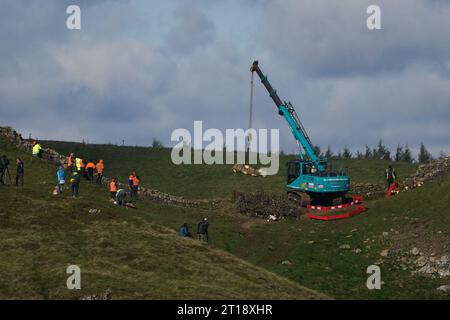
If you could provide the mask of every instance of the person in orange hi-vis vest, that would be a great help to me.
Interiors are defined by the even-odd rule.
[[[75,163],[75,158],[73,153],[69,153],[71,154],[67,157],[67,167],[68,171],[73,171],[73,170]]]
[[[104,163],[103,160],[99,160],[97,164],[96,163],[97,178],[96,182],[97,184],[101,184],[102,183],[104,167]]]
[[[116,200],[116,193],[118,189],[117,183],[117,179],[116,178],[112,178],[110,181],[109,185],[109,189],[112,199]]]
[[[134,197],[137,201],[138,195],[139,186],[140,182],[140,178],[137,176],[135,171],[133,171],[129,178],[129,183],[131,191],[131,198],[133,198]]]
[[[130,190],[132,190],[133,184],[133,179],[136,175],[136,172],[134,171],[132,171],[128,179],[128,183]]]
[[[86,166],[87,174],[87,179],[91,182],[93,182],[94,171],[96,167],[96,166],[92,160],[90,160]]]

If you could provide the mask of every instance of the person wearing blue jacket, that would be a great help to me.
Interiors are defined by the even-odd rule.
[[[57,174],[58,188],[59,193],[62,194],[64,190],[65,178],[65,172],[63,167],[61,166],[60,166],[56,174]]]
[[[185,223],[180,227],[179,234],[182,237],[192,237],[192,236],[189,231],[187,223]]]

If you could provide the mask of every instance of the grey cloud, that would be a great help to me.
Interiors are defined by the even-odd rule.
[[[314,143],[327,147],[328,143],[336,151],[347,145],[353,149],[376,143],[381,138],[392,147],[407,143],[414,149],[422,141],[434,151],[443,149],[450,154],[449,126],[450,120],[450,56],[447,38],[449,20],[444,18],[450,6],[443,2],[407,1],[379,1],[382,8],[383,30],[369,33],[365,28],[365,9],[369,1],[267,1],[261,2],[251,1],[244,4],[229,1],[219,4],[232,6],[243,15],[257,15],[258,28],[246,29],[253,45],[223,35],[228,25],[219,25],[213,15],[215,3],[196,1],[189,7],[178,0],[173,16],[161,28],[161,39],[137,36],[146,19],[134,2],[108,1],[86,1],[81,4],[84,19],[82,32],[75,33],[65,30],[65,2],[51,1],[5,1],[5,10],[1,11],[0,47],[0,123],[14,125],[25,133],[31,132],[41,138],[75,140],[87,139],[98,142],[121,142],[149,144],[154,136],[168,145],[172,129],[183,127],[191,129],[194,120],[203,120],[205,128],[215,127],[220,129],[247,127],[250,80],[249,66],[253,58],[258,58],[263,69],[282,98],[293,102]],[[280,128],[281,148],[294,153],[296,145],[284,120],[278,116],[274,106],[263,86],[255,80],[254,124],[261,128]],[[27,20],[21,24],[16,23],[24,16]],[[24,4],[29,4],[29,11],[23,11]]]
[[[450,118],[449,64],[450,58],[450,43],[445,40],[450,29],[450,21],[447,17],[450,9],[450,3],[418,1],[377,1],[382,10],[383,30],[371,31],[366,29],[366,9],[371,1],[271,1],[266,7],[261,30],[258,37],[262,66],[283,98],[292,100],[312,137],[313,142],[325,146],[329,144],[337,151],[347,145],[354,149],[361,148],[366,144],[376,144],[380,137],[392,147],[399,143],[417,146],[422,140],[426,145],[440,147],[449,150]],[[282,131],[282,146],[288,150],[292,150],[293,141],[287,128],[274,122],[271,115],[260,114],[260,123],[265,126],[279,126]],[[260,88],[257,92],[256,104],[269,105],[265,90]]]
[[[339,76],[365,73],[370,74],[400,71],[413,62],[423,60],[447,60],[450,53],[450,43],[444,40],[450,29],[450,3],[441,3],[434,5],[426,1],[417,0],[377,1],[381,9],[382,30],[371,31],[366,28],[366,8],[374,1],[362,0],[333,1],[329,0],[317,1],[309,0],[299,1],[271,1],[267,6],[267,23],[263,24],[260,40],[278,58],[288,59],[298,72],[324,76]]]
[[[175,9],[171,23],[172,26],[167,35],[167,40],[169,49],[182,53],[189,53],[198,48],[206,45],[212,42],[213,38],[214,24],[200,8],[191,4],[181,4]]]
[[[414,146],[423,141],[427,145],[448,145],[450,133],[450,107],[449,78],[441,77],[437,72],[427,68],[417,68],[394,74],[385,74],[377,77],[355,76],[326,78],[322,77],[302,79],[294,78],[287,82],[286,86],[279,86],[274,83],[282,97],[292,100],[314,143],[324,146],[329,144],[337,151],[347,145],[354,149],[363,148],[365,144],[374,145],[381,138],[393,149],[398,143]],[[264,90],[260,88],[256,93],[259,97],[256,101],[257,105],[267,108],[258,113],[258,117],[265,119],[264,126],[279,126],[282,130],[283,147],[288,150],[293,144],[289,131],[285,126],[273,122],[273,115],[265,114],[272,106]]]

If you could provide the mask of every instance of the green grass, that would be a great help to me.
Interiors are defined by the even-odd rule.
[[[381,199],[368,202],[368,211],[351,219],[333,222],[322,222],[310,220],[292,220],[275,223],[268,223],[236,214],[229,200],[232,190],[280,192],[284,190],[286,169],[283,165],[276,177],[255,178],[232,173],[230,166],[175,166],[171,164],[169,150],[159,149],[106,146],[84,146],[79,144],[53,142],[46,145],[65,153],[73,151],[104,159],[113,174],[123,177],[127,174],[128,168],[135,167],[141,172],[145,184],[167,192],[195,198],[224,198],[216,208],[188,209],[166,208],[163,215],[150,208],[146,216],[150,220],[174,229],[184,222],[194,225],[205,215],[211,220],[212,244],[266,269],[336,298],[343,299],[443,298],[447,297],[435,289],[440,285],[445,284],[445,280],[429,279],[417,276],[412,277],[409,271],[400,270],[389,258],[382,266],[383,290],[371,291],[366,288],[367,267],[380,260],[380,252],[395,245],[395,240],[384,239],[381,233],[392,230],[404,230],[416,218],[419,222],[431,220],[431,224],[422,236],[431,236],[439,230],[447,237],[450,233],[448,197],[435,198],[436,194],[450,194],[450,178],[401,195],[390,200]],[[335,160],[331,163],[335,169],[347,168],[353,182],[366,182],[384,184],[384,171],[390,162],[379,160]],[[418,167],[407,163],[394,163],[397,173],[401,180],[413,173]],[[413,245],[416,240],[412,235],[405,234],[405,241]],[[341,244],[350,244],[351,250],[339,249]],[[281,265],[283,260],[289,260],[293,265]],[[281,164],[285,163],[291,157],[282,157]],[[354,253],[353,249],[360,249],[362,253]],[[404,220],[406,214],[411,220]],[[370,243],[363,243],[369,237]]]
[[[147,206],[139,205],[139,210],[127,210],[109,203],[107,190],[83,181],[79,199],[71,199],[67,194],[54,197],[51,193],[55,184],[55,168],[42,160],[34,159],[0,140],[0,154],[6,153],[12,160],[19,155],[26,163],[25,187],[0,186],[0,299],[73,299],[92,294],[100,294],[110,289],[114,299],[310,299],[327,297],[249,263],[213,246],[203,244],[195,240],[180,238],[174,230],[153,222],[148,213],[161,216],[166,214],[165,209],[154,205]],[[66,286],[66,267],[73,263],[81,268],[81,290],[68,290]],[[93,208],[102,210],[100,214],[91,214],[87,211]]]
[[[395,167],[396,173],[400,180],[409,176],[417,170],[418,166],[417,164],[412,164],[405,162],[392,162],[384,160],[349,159],[347,160],[332,160],[331,163],[334,168],[348,168],[349,175],[351,179],[351,182],[362,183],[372,183],[385,185],[385,169],[391,164]]]
[[[135,168],[141,177],[143,186],[157,189],[161,191],[190,198],[204,199],[209,198],[229,198],[233,190],[246,191],[284,192],[286,181],[286,162],[290,159],[295,159],[295,156],[281,156],[280,161],[280,169],[277,175],[273,176],[252,178],[239,174],[232,174],[232,165],[175,165],[171,162],[170,149],[156,149],[141,147],[120,147],[112,145],[85,145],[79,143],[44,141],[42,145],[56,150],[62,154],[68,154],[72,152],[78,155],[83,155],[87,160],[92,159],[96,161],[102,158],[105,162],[105,175],[118,177],[122,181],[126,181],[131,171]],[[352,182],[384,183],[384,170],[389,165],[389,161],[377,160],[372,161],[360,160],[333,160],[331,163],[334,169],[347,168],[351,177]],[[416,170],[417,166],[406,163],[396,163],[395,167],[399,177],[407,177]]]
[[[233,209],[230,199],[232,190],[282,192],[285,184],[285,167],[275,177],[255,178],[232,173],[230,166],[173,166],[170,161],[170,150],[158,149],[89,145],[55,142],[44,142],[44,147],[50,146],[63,153],[76,152],[95,159],[103,158],[106,163],[106,175],[113,175],[125,179],[131,169],[138,169],[145,186],[156,188],[162,191],[197,199],[210,198],[222,198],[215,206],[203,205],[199,208],[184,208],[162,207],[152,202],[137,202],[139,209],[135,211],[118,211],[106,203],[107,193],[88,186],[86,198],[76,204],[78,209],[83,200],[91,206],[100,206],[112,215],[111,219],[98,225],[88,220],[81,224],[85,229],[87,224],[90,236],[78,232],[70,242],[66,241],[67,235],[61,232],[61,246],[80,249],[85,258],[94,247],[92,237],[98,233],[108,239],[105,248],[112,248],[109,257],[102,256],[102,260],[110,261],[105,270],[126,266],[131,259],[115,260],[124,251],[137,253],[144,245],[144,240],[134,234],[140,227],[161,229],[174,236],[174,241],[180,240],[173,234],[184,221],[193,228],[205,215],[210,219],[211,247],[223,250],[245,261],[302,285],[337,299],[448,299],[449,296],[436,290],[439,285],[448,284],[448,279],[431,279],[419,276],[411,276],[410,271],[402,271],[391,257],[385,259],[381,265],[383,286],[381,290],[370,291],[366,287],[366,270],[368,266],[380,261],[380,252],[398,245],[396,237],[382,237],[383,232],[398,231],[402,237],[402,245],[409,249],[439,234],[447,243],[450,238],[450,211],[448,207],[450,191],[450,177],[409,192],[402,193],[390,200],[382,199],[371,201],[367,204],[368,211],[350,219],[332,222],[323,222],[305,219],[280,221],[276,223],[270,223],[240,215]],[[334,164],[335,168],[348,167],[353,182],[384,183],[384,171],[388,161],[343,160]],[[415,171],[417,166],[397,162],[394,167],[401,178]],[[132,273],[121,269],[123,279],[116,281],[117,286],[134,278]],[[139,222],[130,227],[118,228],[119,222],[132,218]],[[42,208],[52,208],[53,199],[45,190],[46,203],[42,203]],[[410,231],[414,224],[427,225],[416,234]],[[243,289],[239,297],[251,298],[250,290]],[[51,172],[46,172],[45,166],[40,169],[44,181]],[[45,273],[36,272],[36,281],[41,282],[40,277],[45,278]],[[344,244],[351,245],[349,250],[338,248]],[[221,288],[225,283],[215,283],[215,288]],[[282,265],[284,260],[289,260],[292,265]],[[170,266],[177,265],[176,261],[169,260]],[[39,225],[39,219],[33,218],[33,222]],[[16,254],[10,254],[3,257],[9,262],[8,257]],[[162,285],[161,296],[166,288]],[[215,274],[222,276],[222,270]],[[159,246],[149,242],[149,246]],[[359,254],[353,249],[361,249]],[[159,278],[158,283],[166,283]]]
[[[450,211],[447,204],[450,199],[448,195],[437,203],[432,193],[442,189],[450,191],[450,177],[443,182],[402,194],[390,200],[382,199],[368,203],[368,211],[350,219],[331,222],[324,222],[304,219],[298,220],[287,220],[275,223],[270,223],[236,214],[228,203],[222,203],[219,209],[184,209],[166,208],[164,216],[150,209],[146,215],[150,220],[174,229],[184,220],[192,226],[204,216],[208,216],[211,222],[212,244],[254,264],[338,299],[441,299],[450,297],[436,290],[440,285],[448,283],[448,279],[431,279],[418,276],[411,276],[410,271],[404,271],[398,268],[396,263],[390,257],[381,265],[383,286],[381,290],[368,290],[366,286],[367,274],[367,267],[380,261],[380,251],[396,245],[396,239],[382,237],[383,232],[390,232],[391,228],[400,232],[416,219],[419,224],[431,219],[433,222],[428,229],[421,231],[420,237],[431,237],[439,231],[450,240]],[[405,246],[410,250],[421,241],[412,234],[405,234]],[[351,245],[349,250],[338,248],[344,244]],[[281,265],[284,260],[290,261],[293,265]],[[355,253],[353,249],[361,249],[361,253]],[[363,243],[369,237],[370,243]],[[417,201],[418,197],[424,200]]]

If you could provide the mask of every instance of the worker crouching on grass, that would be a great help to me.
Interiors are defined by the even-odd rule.
[[[185,223],[180,227],[179,231],[179,235],[182,237],[191,237],[192,239],[192,236],[190,232],[189,231],[188,225],[189,224]]]
[[[124,189],[118,189],[115,196],[116,201],[115,203],[121,206],[124,205],[126,205],[126,201],[125,201],[127,193],[126,192]]]

